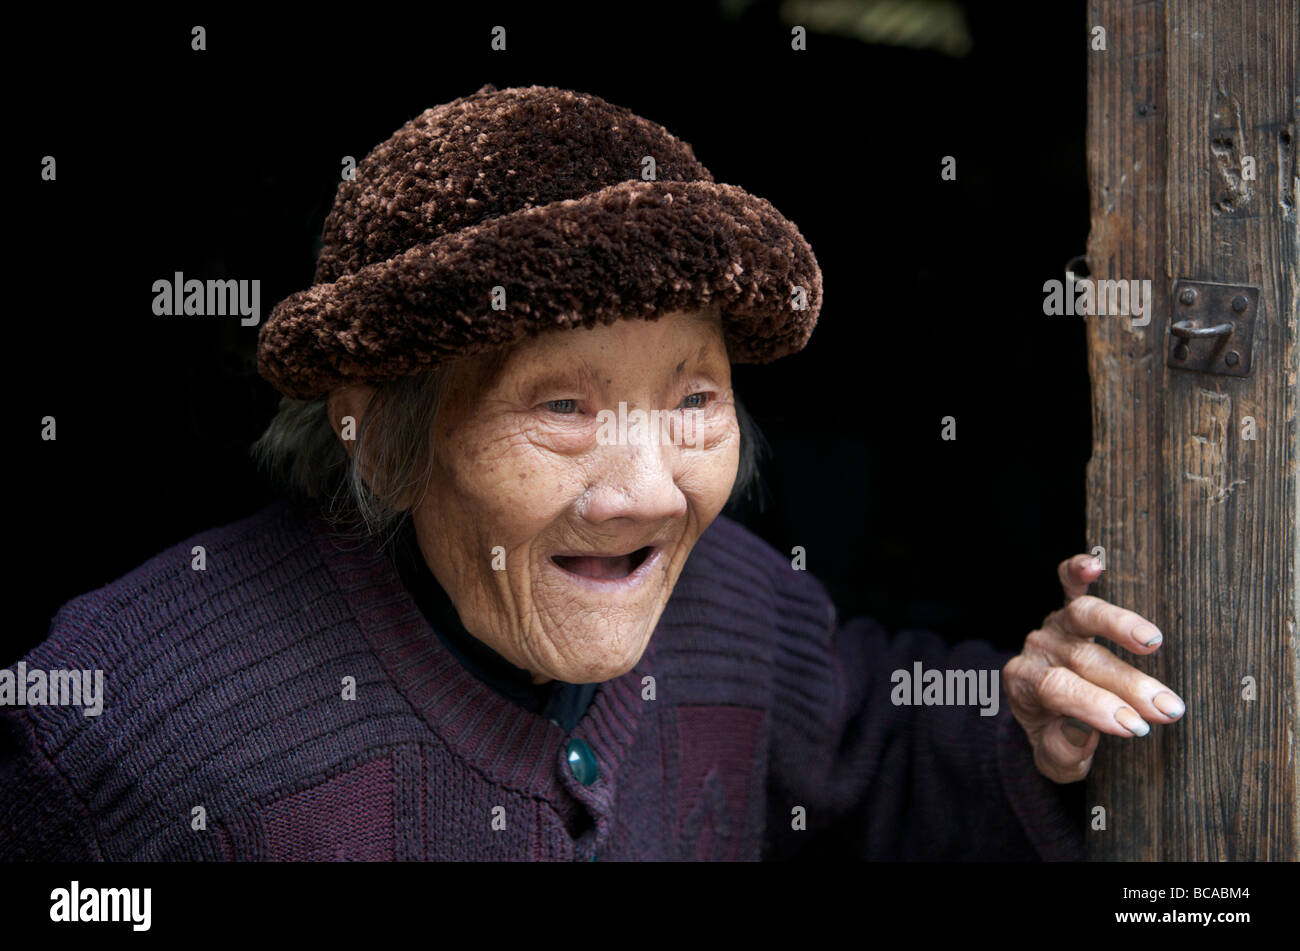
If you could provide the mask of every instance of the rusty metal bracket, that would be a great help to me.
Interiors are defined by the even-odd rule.
[[[1167,366],[1221,375],[1246,376],[1251,371],[1254,329],[1259,309],[1259,291],[1258,287],[1179,279],[1174,286]]]

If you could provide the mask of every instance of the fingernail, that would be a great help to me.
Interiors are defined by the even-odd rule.
[[[1185,706],[1182,701],[1170,692],[1162,692],[1153,698],[1152,702],[1161,712],[1170,717],[1177,717],[1182,715],[1185,711]]]
[[[1085,568],[1092,570],[1102,570],[1102,564],[1100,559],[1094,557],[1086,564]]]
[[[1133,735],[1139,737],[1145,737],[1150,731],[1150,727],[1142,718],[1133,711],[1127,708],[1122,708],[1114,714],[1115,720]]]
[[[1159,630],[1153,625],[1147,624],[1138,628],[1134,633],[1134,638],[1147,647],[1153,647],[1158,645],[1163,641],[1163,636]]]
[[[1082,747],[1089,741],[1093,728],[1089,724],[1074,718],[1067,718],[1063,726],[1063,733],[1072,744]]]

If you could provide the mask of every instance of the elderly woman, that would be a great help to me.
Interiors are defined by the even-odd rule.
[[[875,859],[1078,858],[1085,816],[1068,814],[1062,791],[1087,773],[1101,734],[1140,736],[1184,712],[1174,692],[1110,654],[1099,637],[1142,655],[1158,648],[1160,633],[1142,617],[1085,594],[1102,567],[1083,555],[1060,565],[1066,601],[1013,657],[974,641],[950,649],[929,633],[889,636],[869,619],[840,623],[821,584],[720,511],[753,475],[753,433],[731,387],[731,363],[770,361],[805,345],[821,306],[821,275],[807,242],[769,203],[713,179],[687,146],[659,126],[592,96],[542,87],[482,90],[418,116],[372,152],[341,187],[326,226],[315,286],[280,303],[260,333],[259,370],[287,397],[257,448],[299,497],[179,544],[118,581],[65,605],[26,670],[104,670],[103,714],[36,702],[4,710],[0,853],[54,859],[759,859],[839,853]]]

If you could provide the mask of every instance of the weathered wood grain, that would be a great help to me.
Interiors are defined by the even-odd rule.
[[[1300,4],[1293,0],[1195,0],[1147,3],[1090,0],[1087,25],[1106,28],[1108,50],[1089,52],[1088,163],[1093,208],[1088,256],[1094,278],[1152,280],[1155,297],[1151,325],[1136,329],[1123,317],[1087,317],[1094,431],[1088,476],[1090,543],[1106,549],[1107,567],[1096,593],[1150,617],[1165,633],[1165,645],[1151,658],[1120,655],[1175,688],[1189,705],[1183,721],[1137,740],[1103,739],[1089,782],[1089,805],[1106,809],[1106,830],[1089,832],[1089,856],[1100,859],[1181,860],[1295,859],[1300,856],[1300,788],[1297,611],[1300,501],[1296,480],[1297,287],[1296,130]],[[1179,278],[1256,285],[1261,289],[1251,374],[1240,378],[1166,368],[1173,285]],[[1242,698],[1247,676],[1257,684],[1256,700]],[[1255,440],[1243,439],[1247,416],[1255,421]],[[1242,174],[1246,157],[1255,158],[1255,179]]]

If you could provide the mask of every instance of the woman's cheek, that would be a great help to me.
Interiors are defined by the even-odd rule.
[[[486,531],[503,537],[494,542],[509,548],[530,540],[554,520],[581,492],[585,483],[578,460],[567,455],[556,453],[546,440],[527,430],[512,428],[504,433],[486,434],[474,450],[461,457],[474,462],[459,467],[456,480],[468,510],[478,513],[475,521]]]
[[[695,445],[683,445],[681,452],[678,483],[679,487],[697,509],[697,514],[711,521],[724,506],[732,491],[739,466],[739,427],[733,412],[728,405],[723,411],[702,422],[697,431],[700,437]]]

